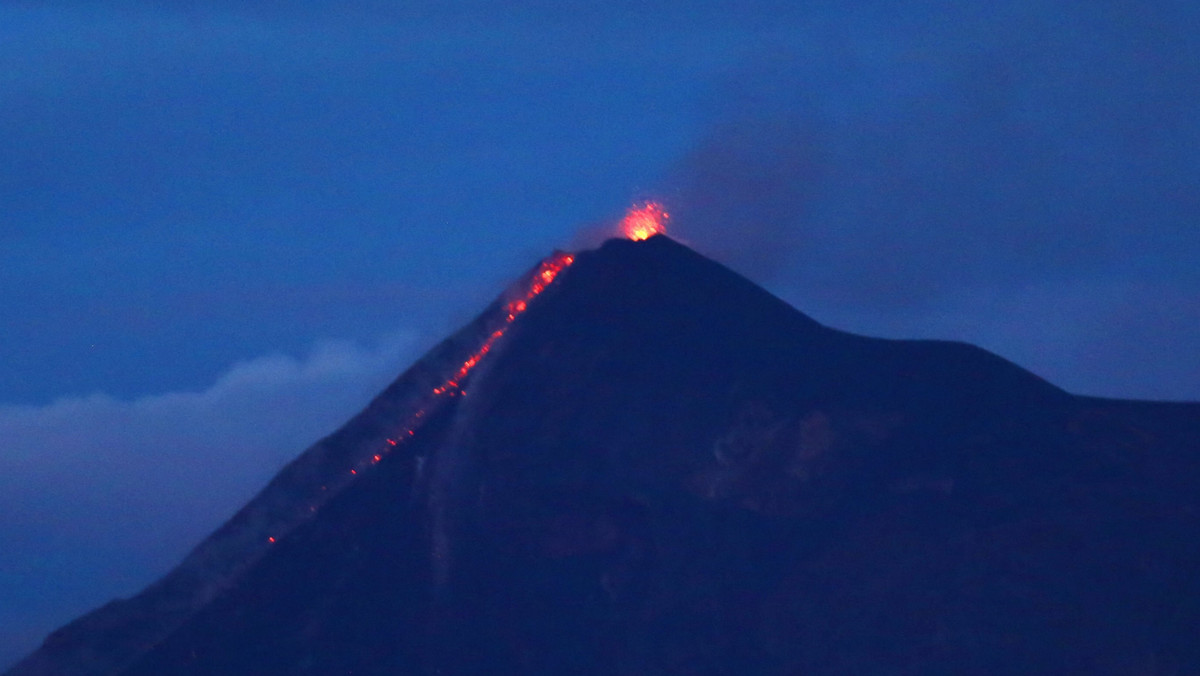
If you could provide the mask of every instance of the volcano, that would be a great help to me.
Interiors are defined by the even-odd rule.
[[[614,240],[593,251],[554,255],[539,264],[472,322],[422,358],[342,428],[308,449],[169,574],[133,598],[112,602],[55,632],[7,676],[250,674],[634,674],[765,675],[1032,673],[1145,674],[1200,673],[1200,406],[1077,397],[982,349],[959,343],[870,339],[824,327],[736,274],[660,234],[640,241]]]

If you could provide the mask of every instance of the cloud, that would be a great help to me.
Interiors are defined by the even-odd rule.
[[[1015,359],[1031,356],[1085,391],[1113,396],[1200,397],[1200,391],[1171,374],[1195,372],[1186,355],[1200,348],[1194,331],[1147,308],[1186,310],[1161,300],[1200,297],[1200,228],[1195,227],[1200,201],[1189,187],[1200,183],[1200,112],[1199,11],[1173,3],[1101,3],[1101,10],[1014,1],[982,5],[910,2],[899,17],[884,3],[854,12],[815,12],[794,34],[764,39],[741,66],[728,69],[707,97],[716,125],[699,147],[678,162],[664,183],[673,211],[675,234],[828,322],[878,336],[927,336],[942,314],[958,312],[954,337],[985,345]],[[1156,343],[1175,347],[1143,364],[1143,320],[1160,333]],[[1118,360],[1112,368],[1079,365],[1078,353],[1098,349]],[[1007,329],[986,316],[988,305],[1009,310]],[[1061,326],[1054,340],[1042,340],[1040,327]]]
[[[160,575],[260,489],[280,467],[324,434],[330,433],[361,408],[416,356],[417,339],[402,331],[370,347],[347,342],[323,341],[301,359],[277,353],[233,365],[206,391],[159,394],[126,402],[103,394],[63,399],[46,406],[0,406],[0,515],[0,594],[0,664],[17,658],[53,628],[114,597],[131,594]]]
[[[813,137],[796,118],[778,117],[771,119],[741,119],[722,126],[682,160],[680,173],[672,178],[665,192],[673,197],[670,207],[674,219],[683,222],[683,237],[694,237],[705,248],[749,271],[758,279],[773,277],[787,267],[805,244],[801,225],[816,198],[815,190],[821,170]]]
[[[1200,38],[1178,27],[1196,18],[1162,2],[1144,16],[1111,6],[1103,14],[1048,5],[1038,11],[1014,1],[995,8],[947,10],[938,3],[918,3],[894,26],[886,11],[863,12],[851,26],[830,18],[797,40],[768,45],[718,85],[711,96],[724,123],[678,165],[666,184],[681,203],[675,207],[680,233],[761,278],[792,268],[809,284],[858,304],[918,303],[964,284],[1118,271],[1200,281],[1193,262],[1200,254],[1200,230],[1193,226],[1200,204],[1187,186],[1200,182],[1200,83],[1200,66],[1190,57],[1200,45]]]

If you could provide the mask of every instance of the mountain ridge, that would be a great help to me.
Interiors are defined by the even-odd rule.
[[[970,532],[1079,508],[1110,475],[1168,488],[1175,498],[1196,484],[1196,462],[1185,455],[1200,406],[1165,408],[1075,397],[996,355],[963,343],[869,339],[823,326],[743,278],[662,235],[640,242],[615,240],[583,253],[513,322],[511,288],[472,322],[417,362],[347,424],[306,451],[170,574],[133,599],[69,624],[7,674],[324,673],[348,667],[369,673],[690,673],[701,662],[715,665],[713,673],[782,673],[801,666],[822,674],[813,655],[829,654],[829,674],[881,649],[860,636],[802,650],[713,628],[754,622],[726,596],[731,595],[822,633],[789,585],[805,590],[814,560],[870,569],[880,580],[897,575],[855,544],[871,533],[887,539],[895,513],[910,513],[929,532]],[[362,476],[345,472],[379,453],[437,388],[508,323],[508,331],[458,388],[400,451],[369,463]],[[234,552],[207,587],[204,548],[220,550],[228,533],[236,534]],[[337,609],[361,634],[332,626],[320,608]],[[935,538],[945,561],[978,556]],[[1194,500],[1184,500],[1170,518],[1194,526]],[[404,575],[399,583],[362,552],[370,551]],[[1030,636],[1040,658],[1071,662]],[[1155,498],[1137,494],[1137,509],[1166,509]],[[920,564],[908,563],[920,583],[936,591]],[[1142,453],[1173,467],[1160,477]],[[912,648],[885,642],[913,665]],[[278,644],[276,657],[253,656],[262,646]],[[316,647],[346,647],[343,655],[319,654]],[[935,537],[923,531],[901,535],[915,542]],[[752,564],[766,571],[767,582],[752,580]],[[158,633],[135,630],[158,617]],[[713,551],[717,540],[744,552]],[[1094,506],[1112,523],[1124,517]],[[313,599],[292,587],[304,579]],[[271,523],[271,515],[302,513]]]

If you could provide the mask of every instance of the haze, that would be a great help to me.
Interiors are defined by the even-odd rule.
[[[609,232],[634,200],[660,199],[672,213],[671,235],[730,265],[823,323],[875,336],[951,338],[979,344],[1076,393],[1129,398],[1200,400],[1200,7],[1182,2],[883,3],[782,2],[528,3],[404,4],[350,1],[327,7],[311,2],[246,9],[242,3],[6,3],[0,11],[0,452],[0,667],[30,651],[51,629],[116,596],[130,594],[160,575],[309,443],[340,424],[427,347],[480,310],[508,281],[552,250]]]

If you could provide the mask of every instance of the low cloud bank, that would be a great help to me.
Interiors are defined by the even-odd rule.
[[[417,339],[413,333],[397,333],[372,346],[333,341],[318,344],[303,358],[275,354],[235,364],[205,391],[166,393],[124,402],[102,394],[62,399],[44,407],[0,406],[0,543],[0,655],[0,668],[21,657],[51,630],[74,617],[117,596],[129,595],[165,572],[206,535],[262,488],[274,473],[314,441],[331,432],[362,407],[416,357]]]

